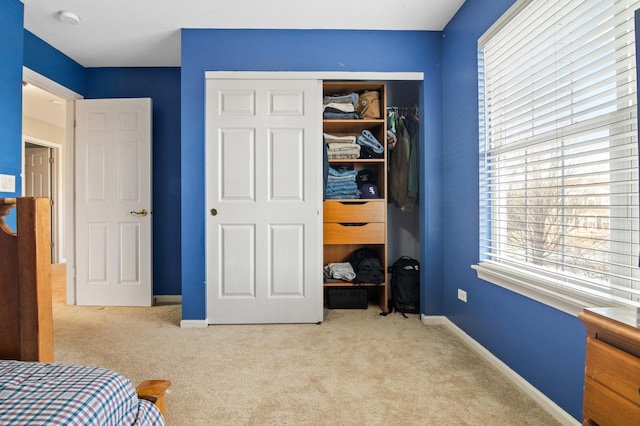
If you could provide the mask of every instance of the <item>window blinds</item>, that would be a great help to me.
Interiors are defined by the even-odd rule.
[[[529,276],[532,281],[565,294],[602,298],[624,304],[640,305],[640,275],[637,269],[640,231],[638,223],[638,155],[634,10],[640,6],[640,1],[528,0],[515,5],[511,14],[479,41],[480,177],[480,260],[485,265],[499,265],[505,273]]]

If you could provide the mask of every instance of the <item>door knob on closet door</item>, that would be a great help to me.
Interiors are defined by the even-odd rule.
[[[139,211],[130,211],[130,214],[139,216],[143,217],[147,216],[148,213],[146,209],[143,209]]]
[[[210,214],[213,216],[216,216],[218,212],[217,213],[217,209],[213,208],[210,210]]]

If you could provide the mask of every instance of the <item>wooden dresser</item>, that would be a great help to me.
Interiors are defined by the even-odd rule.
[[[640,309],[626,308],[590,308],[583,311],[579,316],[587,331],[583,418],[583,425],[640,425]]]

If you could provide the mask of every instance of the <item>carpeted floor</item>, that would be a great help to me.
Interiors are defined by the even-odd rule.
[[[324,323],[317,325],[238,325],[210,326],[205,329],[180,329],[181,305],[167,305],[144,308],[93,307],[66,306],[60,291],[54,303],[54,326],[55,358],[57,362],[102,366],[117,371],[130,378],[135,384],[145,379],[161,378],[173,381],[167,400],[167,424],[172,425],[545,425],[558,424],[554,419],[443,326],[424,326],[414,314],[407,320],[397,313],[382,318],[374,306],[366,310],[326,310]]]

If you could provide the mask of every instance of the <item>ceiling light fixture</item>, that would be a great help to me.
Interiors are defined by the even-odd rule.
[[[62,22],[68,24],[76,25],[80,23],[80,17],[76,14],[72,12],[63,11],[59,11],[58,14],[58,19]]]

